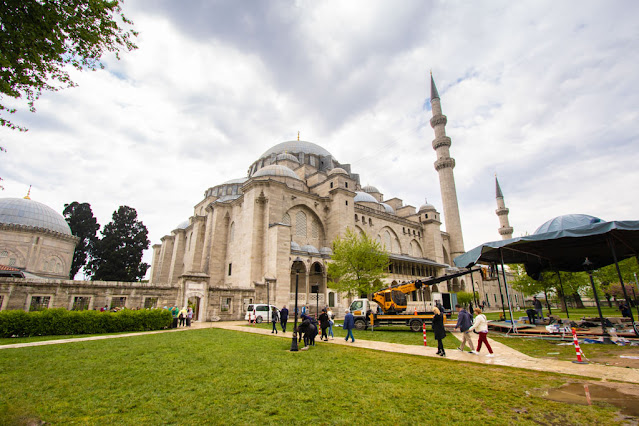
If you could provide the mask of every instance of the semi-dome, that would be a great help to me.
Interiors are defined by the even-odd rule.
[[[345,169],[338,167],[331,169],[328,173],[328,175],[343,174],[348,175],[348,173]]]
[[[389,205],[385,203],[380,203],[381,206],[383,206],[386,212],[387,213],[391,214],[395,214],[395,212],[393,208]]]
[[[295,172],[289,168],[285,166],[281,165],[269,165],[257,170],[253,176],[254,177],[274,176],[281,177],[288,177],[300,180]]]
[[[329,256],[333,254],[332,249],[329,247],[323,247],[318,251],[323,255],[329,255]]]
[[[270,156],[271,154],[292,153],[298,153],[313,154],[321,156],[332,156],[329,152],[320,146],[311,142],[295,140],[297,141],[289,141],[280,143],[274,146],[262,154],[260,158],[264,158]]]
[[[360,191],[356,191],[356,195],[354,198],[354,202],[365,202],[378,203],[378,201],[371,195],[365,192]]]
[[[367,193],[380,193],[380,192],[376,187],[369,185],[362,187],[362,190]]]
[[[296,251],[301,251],[301,248],[299,244],[293,241],[291,241],[290,244],[290,249]]]
[[[593,216],[582,214],[570,214],[568,215],[558,216],[546,222],[534,231],[534,234],[540,234],[576,228],[589,225],[595,223],[602,222],[602,219]]]
[[[226,202],[235,200],[241,196],[241,194],[228,194],[230,195],[225,195],[220,197],[215,200],[215,202]]]
[[[308,252],[306,253],[313,254],[320,254],[320,253],[316,247],[312,245],[308,244],[301,247],[301,251]]]
[[[177,225],[175,229],[185,229],[189,226],[190,222],[189,220],[186,220]]]
[[[0,224],[8,224],[28,226],[36,228],[41,228],[67,235],[72,235],[71,231],[66,221],[62,215],[51,208],[41,203],[29,199],[15,198],[0,199]]]
[[[296,163],[299,163],[299,159],[293,155],[288,153],[280,153],[282,154],[278,154],[276,158],[277,161],[282,161],[287,160],[292,161]]]
[[[221,185],[236,184],[241,184],[245,183],[248,179],[249,178],[243,177],[241,178],[240,178],[229,180],[221,184]]]

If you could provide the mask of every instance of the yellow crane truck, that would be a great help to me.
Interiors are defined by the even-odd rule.
[[[416,332],[421,331],[424,323],[431,326],[434,315],[433,311],[405,312],[408,305],[406,295],[420,289],[425,286],[429,286],[471,273],[471,269],[439,277],[422,279],[393,285],[382,289],[374,293],[371,300],[364,298],[354,299],[350,306],[350,310],[354,317],[356,329],[361,330],[387,325],[404,325]],[[378,308],[372,304],[373,300],[377,304]]]

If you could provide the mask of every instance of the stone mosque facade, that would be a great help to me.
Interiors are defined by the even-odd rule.
[[[0,278],[0,309],[31,309],[35,306],[92,309],[104,306],[135,308],[193,305],[199,321],[242,319],[248,303],[269,303],[280,306],[294,306],[296,279],[299,287],[298,304],[309,306],[311,312],[329,305],[340,315],[351,301],[327,287],[327,265],[330,261],[332,241],[349,229],[366,234],[380,242],[389,254],[390,263],[384,285],[443,275],[454,271],[452,259],[465,252],[453,170],[456,162],[450,156],[451,139],[445,133],[447,118],[443,115],[436,86],[431,76],[432,127],[436,136],[431,144],[436,153],[435,167],[439,176],[446,231],[441,229],[441,214],[432,204],[425,204],[417,208],[372,186],[362,186],[358,175],[348,163],[342,163],[327,150],[314,143],[298,140],[279,143],[266,151],[249,166],[246,176],[208,188],[188,219],[178,225],[154,245],[149,282],[129,283],[67,280],[77,238],[73,237],[63,217],[51,209],[32,200],[0,199],[0,204],[13,208],[0,213],[0,265],[26,272],[25,278]],[[439,293],[477,290],[481,300],[498,300],[496,274],[467,275],[409,295],[409,301],[431,301]],[[506,208],[497,182],[499,221],[507,220],[500,230],[501,235],[508,229]]]

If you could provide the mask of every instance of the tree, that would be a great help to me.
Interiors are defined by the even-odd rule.
[[[90,204],[86,203],[79,204],[76,200],[70,204],[65,204],[63,214],[70,228],[73,235],[79,237],[80,239],[76,247],[70,272],[70,279],[73,279],[80,269],[85,266],[94,248],[95,243],[97,239],[97,232],[100,226],[93,214]]]
[[[370,238],[365,233],[357,234],[348,228],[343,238],[337,237],[333,242],[333,249],[332,262],[328,264],[329,287],[337,291],[346,293],[350,296],[371,293],[376,290],[379,282],[384,277],[389,264],[389,260],[380,243]]]
[[[619,283],[619,276],[615,264],[611,264],[593,272],[593,274],[598,281],[601,282],[601,288],[610,308],[612,307],[612,303],[611,299],[614,294],[610,291],[610,288],[613,283],[617,283],[620,291],[621,291],[621,287]],[[619,267],[624,283],[628,283],[634,281],[634,273],[639,271],[637,260],[634,256],[619,262]]]
[[[111,222],[107,224],[101,232],[102,238],[95,243],[92,258],[87,267],[92,276],[92,280],[121,281],[138,281],[144,277],[149,266],[147,263],[142,262],[143,251],[149,247],[148,231],[142,222],[137,220],[137,211],[129,206],[121,206],[113,214]]]
[[[514,265],[513,269],[514,278],[512,282],[513,288],[522,292],[527,295],[534,295],[543,292],[548,306],[548,295],[554,293],[562,300],[570,295],[573,297],[578,307],[583,307],[580,296],[580,292],[585,288],[589,287],[589,280],[586,273],[582,272],[575,273],[569,272],[559,272],[561,275],[561,286],[557,272],[551,271],[544,271],[541,275],[541,279],[537,281],[528,276],[523,265]]]
[[[67,71],[69,64],[78,70],[104,68],[101,59],[106,52],[114,52],[119,60],[119,52],[124,49],[130,51],[138,48],[132,41],[137,34],[134,30],[124,28],[134,24],[121,13],[121,0],[3,0],[0,4],[0,98],[5,96],[16,99],[25,98],[30,112],[35,112],[34,103],[43,91],[56,91],[61,88],[75,86]],[[4,117],[0,116],[0,125],[13,129],[26,130]],[[0,113],[14,114],[16,109],[0,103]]]
[[[457,303],[461,305],[462,306],[466,306],[473,301],[474,297],[478,297],[478,294],[476,291],[474,296],[472,292],[458,292],[456,293],[457,297]]]

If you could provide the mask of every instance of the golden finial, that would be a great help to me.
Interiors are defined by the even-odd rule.
[[[297,139],[299,142],[300,138],[300,131],[298,131]]]
[[[24,197],[22,198],[30,200],[30,191],[32,186],[30,184],[27,195]]]

